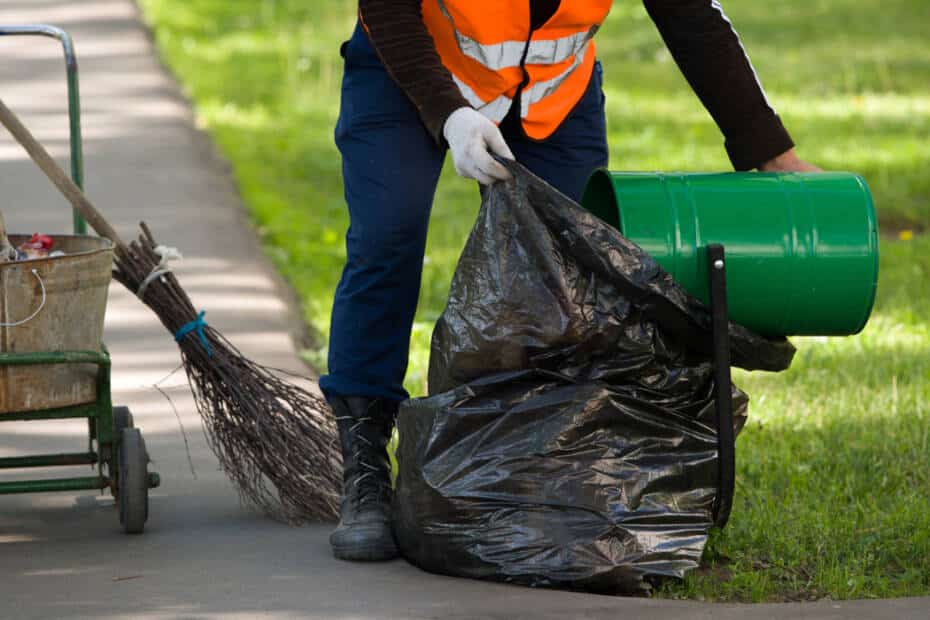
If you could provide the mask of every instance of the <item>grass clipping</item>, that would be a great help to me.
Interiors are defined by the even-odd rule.
[[[341,461],[334,418],[323,399],[280,377],[278,372],[249,360],[220,333],[208,325],[201,324],[179,340],[182,362],[193,393],[197,409],[203,420],[209,445],[218,458],[224,472],[234,484],[243,500],[276,519],[296,525],[307,521],[328,520],[337,517],[341,476]],[[166,271],[145,287],[140,299],[153,310],[170,333],[177,334],[185,325],[198,324],[198,312],[172,273]],[[136,294],[141,285],[163,262],[148,226],[143,223],[140,238],[126,246],[116,248],[114,278]]]

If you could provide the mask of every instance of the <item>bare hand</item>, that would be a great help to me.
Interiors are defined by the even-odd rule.
[[[760,171],[771,172],[823,172],[820,168],[803,160],[798,157],[794,148],[792,148],[784,153],[762,164],[759,168]]]

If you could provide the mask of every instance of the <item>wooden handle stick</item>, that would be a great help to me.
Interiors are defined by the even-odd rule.
[[[41,144],[37,141],[9,108],[0,99],[0,121],[27,152],[31,158],[68,200],[76,211],[83,217],[98,234],[109,239],[123,252],[127,251],[126,246],[113,228],[54,160]]]
[[[5,263],[16,259],[17,253],[7,236],[5,222],[2,212],[0,212],[0,263]]]

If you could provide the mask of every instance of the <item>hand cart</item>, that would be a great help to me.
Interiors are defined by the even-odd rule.
[[[56,244],[67,251],[64,257],[22,261],[0,265],[0,297],[3,301],[0,320],[0,422],[85,418],[88,422],[88,448],[85,452],[34,455],[0,458],[0,469],[89,465],[96,470],[94,476],[0,482],[0,494],[109,489],[118,504],[120,522],[126,533],[141,533],[148,516],[148,489],[159,486],[159,474],[147,472],[149,459],[140,429],[136,428],[129,408],[112,406],[110,387],[110,355],[100,340],[112,259],[112,247],[108,240],[86,236],[86,222],[74,212],[74,235],[55,236]],[[76,184],[83,189],[83,164],[77,65],[71,38],[64,30],[48,25],[0,26],[0,39],[5,36],[39,36],[55,38],[62,44],[66,66],[70,133],[71,176]],[[38,309],[25,320],[12,320],[21,317],[9,316],[18,302]],[[75,351],[60,343],[93,342]],[[73,377],[74,386],[61,385]],[[69,336],[72,331],[84,332],[78,337]]]

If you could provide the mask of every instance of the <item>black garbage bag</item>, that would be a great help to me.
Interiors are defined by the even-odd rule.
[[[395,534],[406,559],[428,571],[532,585],[627,593],[646,592],[653,577],[678,577],[697,566],[713,521],[717,458],[710,313],[640,248],[518,164],[508,163],[515,178],[490,187],[456,270],[446,308],[433,333],[429,377],[430,397],[404,402],[399,415],[398,475],[395,498]],[[729,325],[733,364],[749,369],[782,370],[790,364],[795,349],[786,339],[766,339],[740,326]],[[734,386],[734,419],[738,430],[745,419],[748,397]]]

